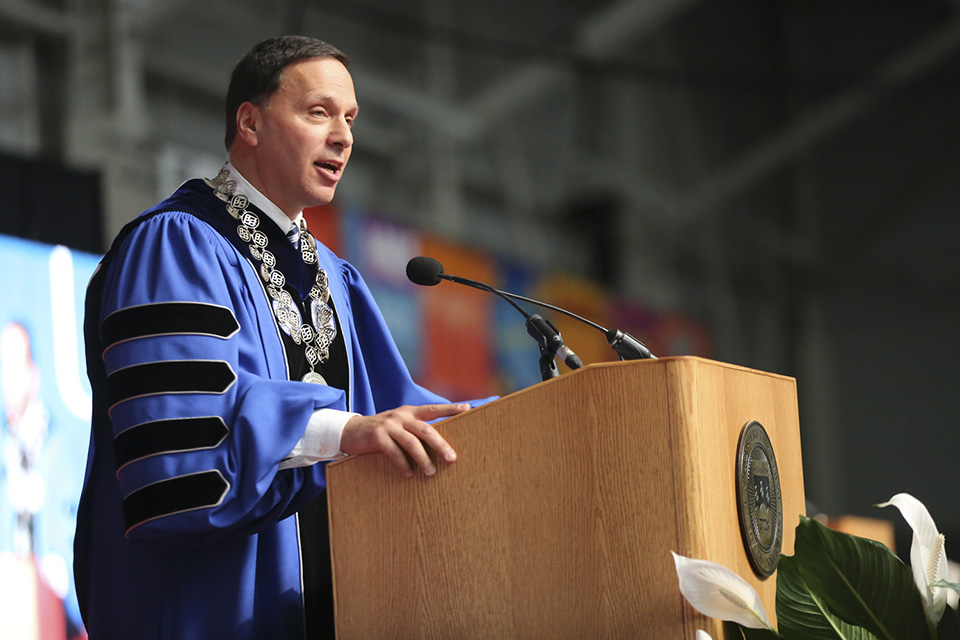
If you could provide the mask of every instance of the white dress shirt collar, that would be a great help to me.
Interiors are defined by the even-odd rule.
[[[241,175],[239,171],[228,161],[225,166],[230,175],[228,179],[236,182],[236,193],[246,196],[250,202],[262,211],[286,234],[292,227],[299,227],[303,215],[302,211],[292,220],[276,205],[272,202]]]

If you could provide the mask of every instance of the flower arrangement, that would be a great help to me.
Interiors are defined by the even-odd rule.
[[[900,493],[878,507],[895,506],[913,530],[910,568],[883,544],[832,530],[814,520],[802,516],[797,527],[794,556],[781,556],[777,571],[776,611],[779,629],[771,627],[757,592],[744,580],[725,567],[705,560],[696,560],[673,554],[681,593],[693,607],[705,615],[735,623],[746,640],[767,640],[781,638],[788,640],[960,640],[960,623],[955,610],[947,607],[948,590],[960,591],[960,584],[947,582],[947,561],[944,538],[924,505],[910,494]],[[704,631],[698,631],[696,640],[709,640],[710,636]]]

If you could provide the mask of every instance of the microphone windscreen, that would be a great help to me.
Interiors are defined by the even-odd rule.
[[[441,275],[444,273],[442,264],[434,258],[424,256],[420,256],[411,259],[406,266],[406,274],[409,280],[416,284],[424,286],[432,286],[437,284],[442,280]]]

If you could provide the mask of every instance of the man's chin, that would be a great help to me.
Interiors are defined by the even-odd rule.
[[[312,207],[323,206],[329,204],[334,199],[335,189],[326,189],[314,195],[312,202],[309,206]]]

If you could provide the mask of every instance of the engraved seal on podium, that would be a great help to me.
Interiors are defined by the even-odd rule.
[[[771,442],[762,424],[756,421],[750,421],[742,428],[739,438],[737,457],[737,496],[740,527],[749,560],[758,577],[767,578],[775,572],[781,552],[783,536],[783,512],[781,490],[777,465]]]

